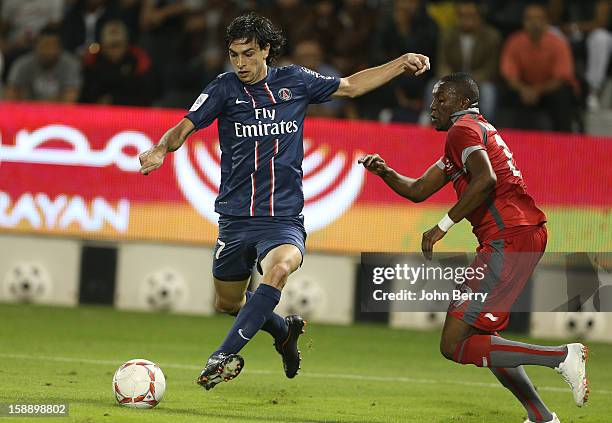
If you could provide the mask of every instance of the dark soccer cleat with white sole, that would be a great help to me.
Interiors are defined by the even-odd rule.
[[[197,383],[207,390],[211,389],[219,383],[231,380],[238,376],[244,366],[244,359],[238,354],[217,353],[209,358],[204,369],[197,380]]]
[[[293,378],[299,373],[301,359],[300,352],[298,349],[298,339],[301,334],[305,333],[305,328],[307,323],[301,316],[295,315],[291,315],[284,318],[288,326],[288,334],[285,340],[281,342],[275,342],[274,345],[277,351],[282,357],[285,374],[289,378]]]

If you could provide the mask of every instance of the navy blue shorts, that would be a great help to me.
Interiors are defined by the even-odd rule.
[[[251,275],[253,267],[257,264],[258,272],[262,274],[260,263],[269,251],[278,246],[285,244],[291,244],[297,246],[304,258],[306,234],[304,227],[304,215],[285,217],[241,217],[221,215],[219,219],[219,234],[214,252],[213,267],[213,276],[222,281],[240,281],[248,279]]]

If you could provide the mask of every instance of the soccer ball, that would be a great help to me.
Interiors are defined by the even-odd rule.
[[[162,311],[167,311],[175,309],[184,298],[188,297],[186,284],[179,273],[171,269],[162,269],[148,276],[145,280],[143,287],[146,302],[151,309]]]
[[[588,337],[593,331],[597,325],[597,314],[593,312],[568,312],[564,319],[565,329],[570,336],[580,338]]]
[[[44,266],[37,263],[25,262],[21,262],[13,265],[5,275],[4,282],[4,289],[6,297],[11,300],[23,302],[35,302],[50,292],[51,288],[51,280]]]
[[[304,317],[309,318],[323,307],[323,303],[325,300],[325,294],[317,281],[306,278],[299,278],[291,281],[287,285],[283,291],[283,301],[288,314],[298,314]]]
[[[166,387],[165,377],[161,369],[154,363],[150,361],[142,359],[133,359],[123,364],[115,373],[113,377],[113,392],[118,403],[127,407],[146,409],[155,407],[162,400]]]

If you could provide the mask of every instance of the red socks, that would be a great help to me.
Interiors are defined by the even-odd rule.
[[[453,360],[462,364],[473,364],[479,367],[516,367],[522,365],[539,365],[549,367],[557,367],[565,358],[567,354],[567,348],[564,346],[557,346],[553,347],[541,346],[512,341],[493,335],[472,335],[459,344],[456,349]]]

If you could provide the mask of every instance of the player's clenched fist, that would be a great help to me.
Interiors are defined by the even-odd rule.
[[[430,62],[428,57],[424,55],[415,53],[405,53],[401,58],[405,71],[412,73],[417,77],[430,69]]]
[[[358,160],[358,163],[362,164],[367,170],[378,176],[382,176],[389,171],[389,167],[384,160],[377,154],[369,154],[371,155],[366,155],[362,157]]]
[[[422,251],[424,255],[427,260],[431,260],[433,255],[433,250],[434,244],[441,240],[446,234],[437,224],[434,227],[424,233],[422,237]]]
[[[165,156],[167,153],[167,147],[163,145],[158,144],[140,155],[139,158],[141,166],[140,172],[144,175],[147,175],[154,170],[158,169],[163,163]]]

